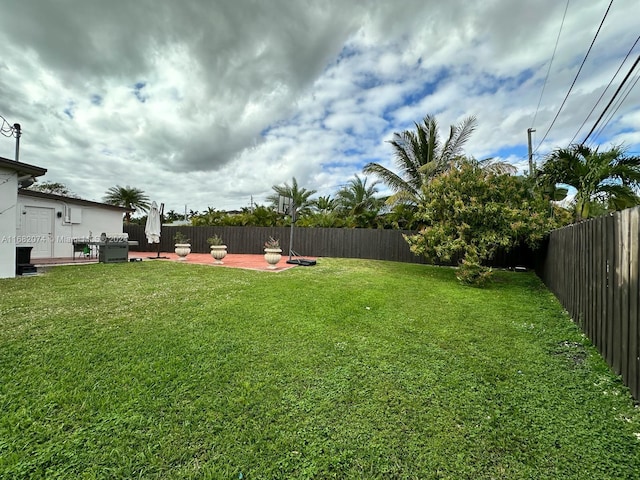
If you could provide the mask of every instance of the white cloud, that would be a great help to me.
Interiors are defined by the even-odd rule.
[[[532,123],[565,4],[551,0],[529,5],[502,0],[478,3],[406,1],[400,2],[309,2],[302,4],[278,0],[263,3],[194,1],[186,3],[144,0],[103,2],[97,0],[46,2],[27,0],[12,5],[11,14],[0,17],[0,39],[5,47],[0,66],[0,115],[23,126],[21,160],[48,168],[47,180],[63,182],[84,198],[99,200],[108,188],[117,184],[136,186],[173,209],[237,208],[248,205],[251,196],[261,204],[273,185],[297,178],[301,185],[325,195],[333,193],[371,160],[391,166],[393,152],[387,142],[394,131],[410,128],[428,114],[436,114],[443,132],[469,114],[478,116],[479,126],[466,151],[479,159],[515,149],[526,153],[526,130]],[[573,93],[538,154],[570,141],[636,37],[635,1],[616,1]],[[609,2],[571,3],[554,63],[536,119],[536,143],[540,141],[564,97]],[[634,90],[602,136],[603,143],[623,141],[638,151],[639,94]],[[13,158],[13,141],[1,137],[0,156]],[[584,135],[604,105],[600,105],[580,135]],[[526,158],[510,152],[507,157],[526,165]]]

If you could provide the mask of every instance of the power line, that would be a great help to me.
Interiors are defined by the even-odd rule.
[[[535,148],[534,153],[538,150],[546,138],[553,127],[559,116],[576,82],[589,55],[601,29],[612,5],[613,0],[611,0],[607,9],[592,41],[590,46],[574,79],[559,109],[549,127],[537,147]]]
[[[584,139],[581,144],[582,146],[588,140],[589,136],[593,133],[596,128],[598,124],[602,119],[606,112],[609,108],[632,73],[640,61],[640,54],[621,83],[611,99],[597,120],[592,128]]]
[[[640,73],[637,73],[634,82],[630,84],[624,93],[624,96],[620,99],[618,101],[614,109],[608,116],[605,121],[595,133],[592,137],[594,139],[599,137],[613,119],[617,112],[624,102],[640,78]],[[595,140],[590,140],[589,143],[595,143]]]
[[[2,115],[0,115],[1,124],[0,125],[0,132],[3,136],[8,137],[17,137],[20,133],[20,129],[18,124],[11,125]]]
[[[594,136],[594,138],[599,137],[614,117],[617,112],[633,89],[636,85],[640,79],[640,73],[637,73],[634,82],[629,86],[624,95],[618,102],[614,110],[610,114],[607,119]]]
[[[571,145],[582,129],[597,106],[600,102],[604,96],[608,89],[612,84],[615,79],[636,45],[640,40],[640,36],[638,36],[619,66],[615,73],[602,93],[583,122],[582,123],[569,143]]]
[[[532,127],[534,126],[545,89],[550,73],[551,67],[554,60],[564,23],[570,0],[567,0],[559,31],[557,37],[552,56],[550,60],[548,68],[538,103],[531,126]]]

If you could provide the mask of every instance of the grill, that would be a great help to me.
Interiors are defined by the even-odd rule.
[[[87,242],[91,245],[96,245],[98,248],[98,261],[101,263],[119,263],[128,261],[128,251],[129,249],[128,234],[125,233],[111,234],[102,233],[98,242]]]

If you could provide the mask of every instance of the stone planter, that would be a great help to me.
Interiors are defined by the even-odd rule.
[[[264,248],[265,254],[265,259],[269,265],[267,268],[272,269],[277,269],[277,264],[280,260],[282,251],[280,248]]]
[[[211,250],[211,255],[214,260],[214,264],[223,264],[222,260],[227,254],[227,246],[225,245],[212,245],[210,246]]]
[[[178,254],[178,260],[182,261],[186,260],[186,256],[191,252],[191,245],[188,243],[176,243],[175,246],[175,252],[177,256]]]

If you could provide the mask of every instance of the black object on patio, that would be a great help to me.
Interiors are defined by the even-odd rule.
[[[32,264],[30,258],[31,254],[32,246],[24,246],[20,247],[16,247],[16,275],[33,274],[37,273],[37,268]]]

